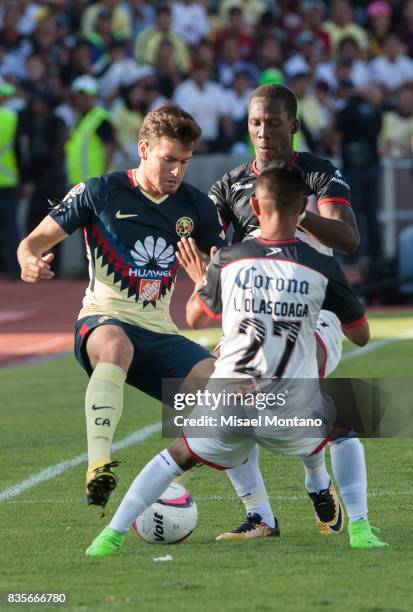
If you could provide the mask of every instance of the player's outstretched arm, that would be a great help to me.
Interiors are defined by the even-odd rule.
[[[320,216],[309,211],[306,211],[304,220],[300,223],[300,227],[315,237],[324,245],[347,254],[351,254],[355,252],[360,242],[360,238],[355,217],[353,212],[350,206],[342,204],[326,203],[319,207]]]
[[[51,269],[51,263],[54,258],[52,252],[43,257],[43,253],[57,244],[69,235],[60,227],[60,225],[49,216],[47,216],[28,236],[21,241],[17,251],[17,256],[21,269],[21,277],[24,282],[34,283],[43,280],[49,280],[54,277],[54,273]]]
[[[343,328],[343,332],[346,337],[353,343],[359,346],[365,346],[369,342],[370,338],[370,333],[368,321],[366,321],[360,325],[356,327],[350,328]]]
[[[189,326],[193,329],[198,329],[207,327],[210,323],[212,319],[210,317],[202,308],[197,301],[197,290],[195,290],[188,300],[186,307],[186,319]]]

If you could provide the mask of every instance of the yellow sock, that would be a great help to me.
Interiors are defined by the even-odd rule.
[[[85,414],[86,418],[89,471],[105,463],[110,462],[110,455],[112,440],[123,409],[123,388],[127,373],[120,367],[114,364],[101,362],[96,365],[87,387],[85,401]]]

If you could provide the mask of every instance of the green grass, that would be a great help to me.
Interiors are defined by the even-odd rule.
[[[310,504],[304,493],[303,470],[298,460],[261,452],[261,466],[282,531],[281,539],[233,543],[215,543],[213,537],[242,519],[243,510],[224,474],[203,467],[189,485],[199,506],[199,525],[188,541],[179,546],[151,546],[137,541],[130,534],[120,556],[99,560],[86,558],[83,552],[103,525],[96,510],[85,506],[83,488],[85,465],[80,465],[1,504],[0,592],[67,592],[69,599],[68,610],[182,611],[239,610],[399,612],[413,609],[411,551],[413,544],[413,523],[411,509],[413,495],[411,439],[365,440],[369,471],[370,517],[373,523],[382,528],[383,537],[390,545],[387,549],[356,551],[349,548],[347,534],[324,538],[317,533]],[[51,465],[85,452],[83,396],[87,378],[69,355],[46,363],[0,371],[1,457],[1,491]],[[412,341],[399,340],[369,353],[345,361],[337,370],[338,376],[410,377],[413,352]],[[110,516],[139,468],[169,442],[156,435],[142,443],[120,451],[118,457],[126,462],[118,469],[121,482],[109,505]],[[117,431],[117,440],[160,418],[160,406],[133,389],[126,388],[124,415]],[[413,313],[397,316],[377,316],[372,319],[373,342],[397,336],[413,328]],[[218,330],[205,330],[199,333],[211,344],[220,336]],[[172,554],[173,562],[155,564],[153,557]]]

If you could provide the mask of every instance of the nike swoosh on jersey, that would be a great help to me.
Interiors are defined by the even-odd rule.
[[[138,216],[137,212],[136,214],[132,214],[122,213],[119,209],[116,213],[116,218],[121,220],[122,219],[133,218],[131,217],[136,217]]]

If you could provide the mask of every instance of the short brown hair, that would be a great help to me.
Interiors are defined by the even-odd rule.
[[[297,98],[293,91],[287,87],[280,84],[270,83],[261,85],[252,92],[249,102],[249,107],[255,98],[264,98],[282,102],[289,116],[296,118],[297,114]]]
[[[139,134],[139,140],[147,140],[150,142],[163,137],[176,141],[185,146],[194,148],[197,144],[201,136],[201,130],[192,116],[177,105],[173,103],[167,103],[148,113],[144,119]]]
[[[265,190],[274,201],[276,210],[281,211],[290,208],[302,201],[305,194],[305,184],[303,172],[297,165],[289,162],[279,162],[273,164],[262,172],[257,180],[256,189],[260,188]]]

